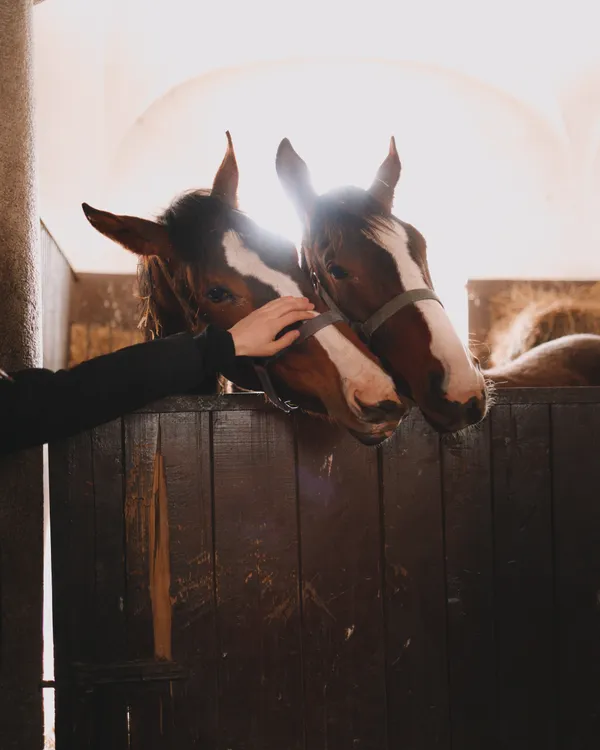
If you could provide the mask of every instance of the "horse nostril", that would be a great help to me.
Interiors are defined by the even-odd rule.
[[[403,408],[397,403],[393,401],[389,400],[385,400],[378,403],[377,408],[381,410],[383,414],[386,414],[390,416],[394,416],[403,411]]]
[[[373,405],[368,405],[364,404],[356,397],[356,403],[360,410],[362,419],[369,422],[378,423],[384,422],[394,418],[400,418],[404,412],[402,405],[389,400],[385,400]]]
[[[465,405],[465,412],[470,423],[475,423],[481,420],[485,413],[485,402],[481,399],[473,396]]]
[[[444,382],[445,376],[444,372],[434,371],[430,372],[428,377],[429,391],[434,397],[439,398],[444,398]]]

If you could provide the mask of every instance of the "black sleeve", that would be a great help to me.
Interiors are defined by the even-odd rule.
[[[53,372],[43,369],[30,369],[10,374],[13,380],[0,379],[0,454],[6,453],[68,437],[112,420],[164,397],[189,393],[210,373],[231,367],[235,357],[233,341],[228,332],[208,327],[204,333],[196,337],[184,333],[136,345],[90,360],[70,369]]]

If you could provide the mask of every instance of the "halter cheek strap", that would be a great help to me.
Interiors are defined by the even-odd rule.
[[[335,311],[368,343],[375,331],[394,315],[408,305],[427,300],[432,300],[437,302],[443,307],[441,300],[435,292],[428,288],[413,289],[401,293],[385,304],[364,322],[352,321],[342,314],[335,302],[320,283],[314,273],[312,277],[317,292],[329,309]]]
[[[288,401],[284,401],[279,397],[273,384],[267,368],[287,351],[289,347],[270,357],[262,359],[253,359],[253,366],[265,394],[272,404],[287,414],[299,407]],[[300,328],[300,335],[291,346],[296,346],[313,336],[326,327],[337,322],[342,322],[346,319],[336,307],[327,312],[303,322]],[[156,258],[158,265],[172,292],[180,306],[190,332],[196,328],[198,321],[198,312],[193,313],[189,304],[182,297],[171,275],[162,259]],[[3,373],[0,369],[0,378]]]
[[[289,401],[284,401],[278,396],[270,377],[267,367],[281,357],[288,349],[284,349],[271,357],[263,359],[254,359],[253,365],[262,387],[265,394],[271,403],[278,408],[287,413],[299,408]],[[295,340],[291,346],[294,347],[310,338],[326,327],[335,323],[344,321],[342,314],[336,310],[331,310],[306,321],[301,325],[299,337]]]
[[[373,333],[390,318],[405,307],[420,301],[431,300],[438,302],[443,307],[441,300],[433,290],[427,288],[409,290],[397,296],[384,305],[362,324],[361,328],[364,335],[368,340],[372,337]]]

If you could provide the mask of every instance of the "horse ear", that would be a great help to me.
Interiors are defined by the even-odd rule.
[[[239,174],[237,162],[230,133],[228,130],[226,134],[228,144],[226,153],[222,162],[216,174],[213,182],[211,194],[220,198],[224,201],[232,208],[237,209],[238,205],[238,197],[237,197],[239,178]]]
[[[381,165],[377,173],[374,181],[368,192],[380,202],[385,209],[387,213],[391,213],[393,204],[395,188],[399,180],[401,171],[401,164],[396,147],[395,139],[392,135],[388,155]]]
[[[105,236],[121,245],[128,250],[140,256],[158,256],[166,259],[172,256],[172,248],[168,236],[166,228],[162,225],[152,221],[136,217],[117,215],[96,209],[83,202],[82,208],[87,219],[94,228]]]
[[[313,188],[308,168],[306,164],[294,150],[289,140],[285,137],[279,145],[276,157],[276,169],[280,182],[294,204],[302,220],[305,221],[312,212],[317,195]]]

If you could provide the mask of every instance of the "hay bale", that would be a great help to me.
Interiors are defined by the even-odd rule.
[[[496,296],[490,301],[495,313],[493,317],[495,321],[490,330],[489,341],[491,351],[490,363],[493,368],[507,363],[540,344],[567,335],[578,333],[591,333],[600,334],[600,283],[584,286],[565,283],[558,285],[552,284],[542,287],[523,282]]]

